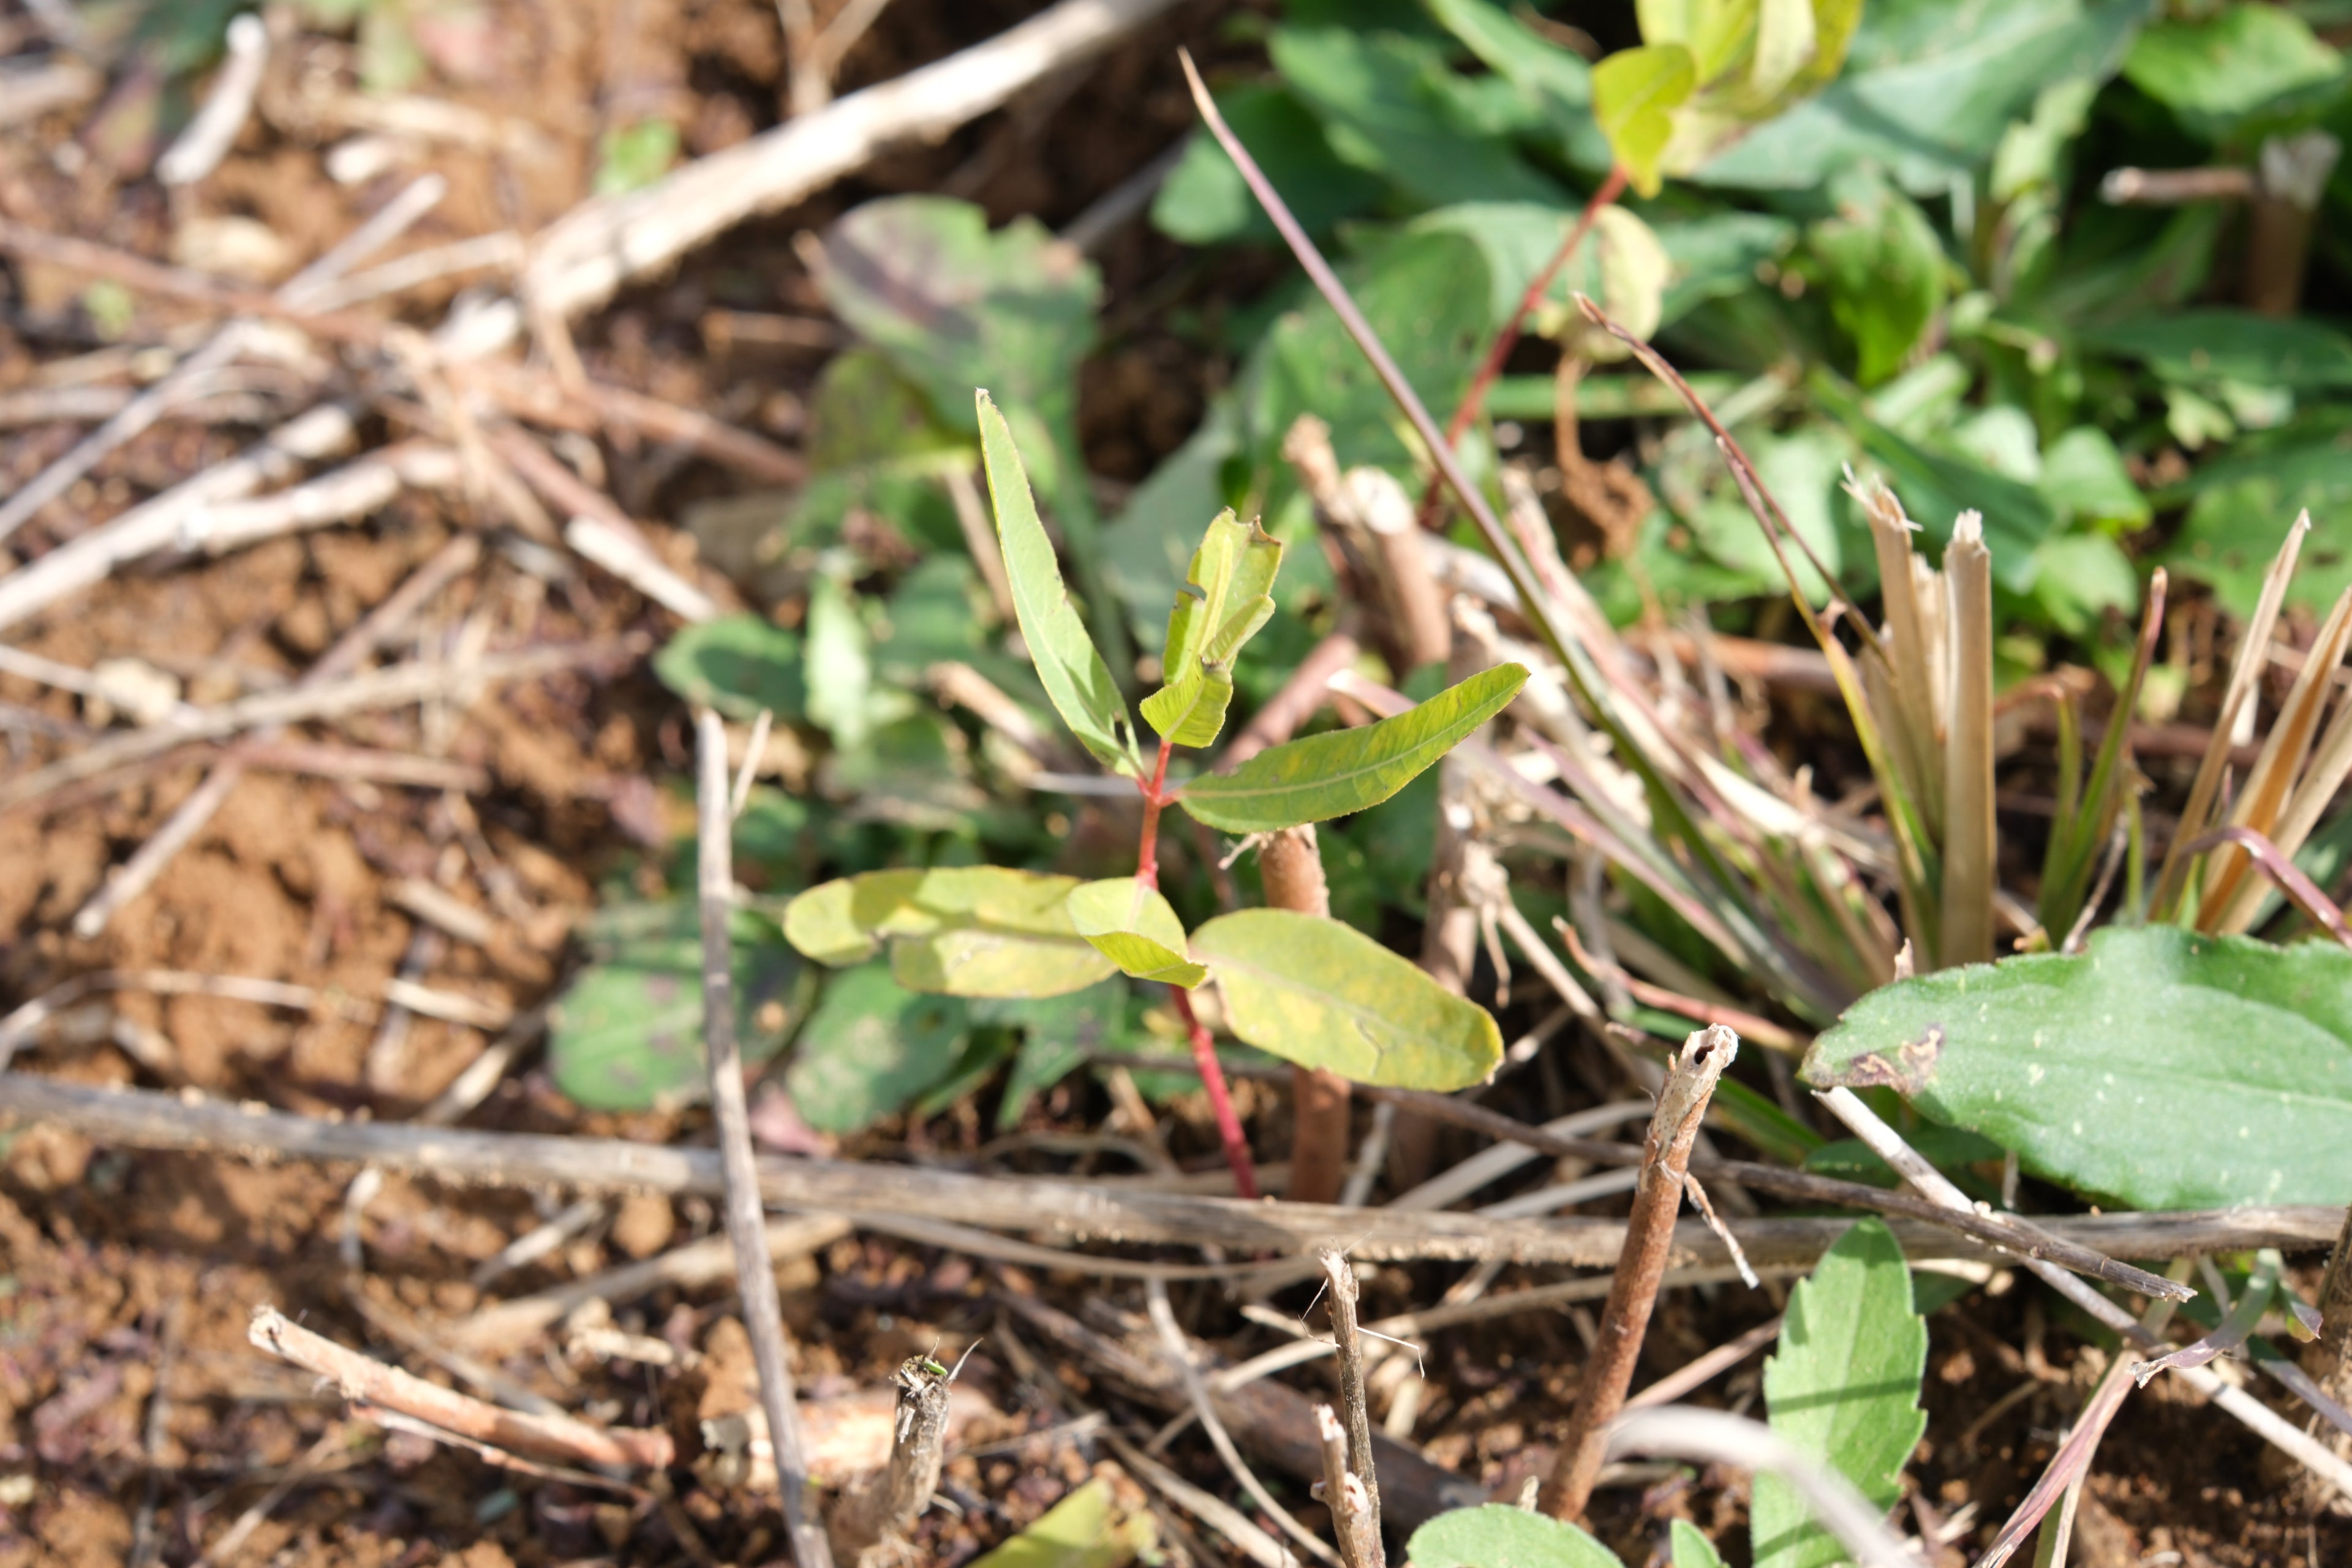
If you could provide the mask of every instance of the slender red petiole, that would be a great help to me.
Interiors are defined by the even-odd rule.
[[[1185,988],[1171,984],[1169,988],[1174,1006],[1188,1029],[1192,1049],[1216,1121],[1223,1151],[1233,1173],[1238,1195],[1249,1200],[1258,1197],[1253,1161],[1208,1030],[1198,1020]],[[1159,826],[1162,810],[1170,798],[1164,788],[1174,742],[1163,739],[1150,781],[1138,785],[1145,804],[1135,878],[1143,887],[1156,889]]]
[[[1192,1049],[1216,1121],[1223,1151],[1234,1176],[1237,1195],[1250,1201],[1259,1196],[1252,1158],[1209,1033],[1196,1016],[1188,992],[1171,983],[1170,989],[1174,1007],[1188,1028]]]
[[[1139,786],[1144,801],[1144,810],[1138,853],[1136,879],[1143,887],[1157,889],[1157,853],[1160,820],[1162,809],[1170,797],[1164,793],[1164,784],[1173,746],[1173,742],[1162,740],[1151,780]]]

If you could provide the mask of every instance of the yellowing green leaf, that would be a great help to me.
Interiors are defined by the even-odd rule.
[[[1525,668],[1510,663],[1480,673],[1410,710],[1368,726],[1314,736],[1269,748],[1228,774],[1202,777],[1186,784],[1178,798],[1191,816],[1213,827],[1241,833],[1267,831],[1349,815],[1383,802],[1511,701],[1528,677]]]
[[[1242,910],[1213,920],[1193,934],[1192,950],[1209,962],[1224,998],[1228,1025],[1237,1038],[1286,1059],[1368,1083],[1444,1091],[1483,1082],[1500,1060],[1501,1042],[1496,1024],[1486,1010],[1447,991],[1414,964],[1339,921],[1279,910]]]
[[[1698,80],[1691,49],[1674,42],[1621,50],[1599,62],[1592,70],[1593,108],[1598,122],[1635,191],[1644,197],[1655,197],[1662,185],[1660,161],[1675,132],[1674,111],[1690,99]]]
[[[1120,1568],[1158,1545],[1157,1525],[1151,1513],[1141,1509],[1122,1518],[1108,1483],[1097,1478],[1079,1487],[1021,1532],[971,1564],[971,1568]]]
[[[1207,978],[1207,968],[1185,957],[1186,939],[1182,925],[1164,896],[1130,877],[1084,883],[1069,892],[1066,906],[1076,930],[1129,976],[1147,981],[1166,982],[1191,989]]]
[[[1924,1321],[1914,1309],[1910,1275],[1900,1247],[1884,1222],[1874,1217],[1857,1222],[1823,1258],[1812,1275],[1791,1293],[1776,1354],[1766,1362],[1764,1386],[1771,1427],[1800,1452],[1843,1473],[1875,1507],[1891,1508],[1901,1492],[1901,1471],[1926,1426],[1926,1416],[1917,1403],[1928,1341]],[[1849,1560],[1841,1542],[1817,1522],[1795,1490],[1773,1474],[1757,1475],[1751,1509],[1753,1558],[1758,1568],[1825,1568]]]
[[[1067,593],[1051,542],[1037,513],[1025,469],[1006,420],[984,390],[975,394],[984,466],[1016,615],[1042,685],[1069,730],[1098,762],[1114,772],[1138,776],[1142,772],[1126,702]]]
[[[896,981],[910,990],[977,997],[1044,997],[1076,991],[1108,976],[1114,966],[1073,927],[1066,901],[1077,879],[986,866],[883,871],[835,880],[803,893],[787,907],[782,922],[787,938],[803,953],[834,967],[864,962],[887,943]]]
[[[1162,659],[1166,685],[1141,704],[1144,717],[1163,738],[1197,748],[1215,741],[1233,691],[1231,666],[1240,647],[1265,624],[1275,609],[1270,592],[1284,548],[1255,523],[1244,525],[1229,508],[1213,520],[1191,563],[1186,587],[1176,595]]]

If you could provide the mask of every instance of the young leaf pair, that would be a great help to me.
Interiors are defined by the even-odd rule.
[[[1383,802],[1508,703],[1528,678],[1523,667],[1505,664],[1474,677],[1404,713],[1365,727],[1271,746],[1228,774],[1198,777],[1165,796],[1209,826],[1238,833],[1266,832],[1348,815]],[[1126,701],[1070,600],[1008,422],[984,391],[977,395],[983,461],[1018,620],[1047,695],[1073,734],[1102,765],[1152,790],[1165,782],[1144,765]],[[1141,705],[1162,739],[1162,751],[1208,745],[1220,733],[1233,689],[1232,666],[1240,649],[1273,613],[1271,592],[1283,547],[1255,525],[1243,525],[1227,510],[1212,522],[1171,613],[1162,664],[1165,684]]]
[[[801,894],[784,910],[783,932],[803,954],[833,967],[863,964],[887,950],[893,976],[907,990],[982,998],[1046,997],[1082,990],[1120,972],[1190,990],[1215,977],[1223,996],[1228,1025],[1238,1038],[1284,1058],[1366,1082],[1445,1090],[1481,1081],[1500,1059],[1501,1041],[1490,1014],[1433,984],[1419,968],[1340,922],[1279,910],[1244,910],[1212,920],[1189,936],[1161,894],[1129,877],[1085,883],[1075,878],[986,866],[887,870],[837,879]]]
[[[1073,733],[1102,765],[1136,780],[1147,810],[1137,875],[1095,881],[994,867],[891,870],[840,879],[803,893],[785,911],[785,934],[803,953],[833,966],[866,962],[887,945],[894,976],[906,988],[977,997],[1049,996],[1084,988],[1117,972],[1189,991],[1215,977],[1235,1036],[1292,1061],[1370,1082],[1449,1089],[1482,1080],[1500,1058],[1499,1031],[1488,1013],[1436,985],[1420,969],[1346,925],[1291,911],[1256,909],[1224,915],[1190,934],[1155,883],[1157,812],[1171,801],[1211,827],[1243,833],[1271,831],[1349,814],[1383,802],[1509,702],[1527,677],[1517,665],[1490,669],[1413,709],[1368,726],[1271,747],[1231,773],[1165,789],[1171,750],[1211,744],[1223,729],[1238,651],[1270,616],[1282,546],[1227,511],[1212,521],[1171,613],[1161,687],[1141,705],[1162,742],[1148,775],[1127,704],[1066,592],[1008,423],[983,391],[977,399],[983,458],[1017,618],[1047,695]]]

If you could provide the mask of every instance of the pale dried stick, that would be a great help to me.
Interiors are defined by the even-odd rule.
[[[1066,0],[987,41],[884,83],[851,94],[722,152],[694,161],[642,190],[584,203],[538,236],[522,290],[534,308],[558,315],[575,315],[604,301],[627,279],[660,267],[755,214],[785,207],[862,166],[883,148],[904,142],[936,141],[1055,71],[1091,56],[1170,7],[1173,0]]]
[[[752,1153],[733,994],[730,924],[734,895],[727,748],[723,724],[716,712],[704,708],[695,713],[698,757],[698,871],[701,923],[703,1021],[713,1112],[726,1189],[726,1227],[733,1247],[745,1328],[751,1341],[775,1458],[781,1508],[799,1568],[831,1568],[832,1553],[823,1525],[810,1511],[808,1473],[785,1349],[778,1290],[768,1249],[760,1173]]]
[[[1066,1243],[1103,1240],[1303,1255],[1335,1247],[1368,1261],[1511,1259],[1522,1263],[1607,1268],[1623,1250],[1624,1223],[1611,1219],[1497,1220],[1465,1214],[1396,1214],[1164,1194],[1076,1180],[995,1177],[894,1165],[772,1157],[760,1167],[766,1202],[783,1208],[888,1219],[915,1216],[1051,1237]],[[487,1132],[427,1125],[310,1117],[152,1090],[94,1089],[28,1073],[0,1073],[0,1125],[50,1121],[121,1147],[372,1164],[450,1182],[603,1192],[723,1193],[717,1151],[599,1138]],[[2341,1205],[2252,1205],[2223,1211],[2135,1213],[2050,1218],[2042,1226],[2070,1243],[2152,1258],[2272,1246],[2300,1251],[2324,1250],[2344,1224]],[[1790,1217],[1744,1223],[1742,1241],[1760,1269],[1811,1266],[1851,1226],[1851,1219]],[[1930,1226],[1897,1217],[1893,1229],[1912,1259],[1999,1258],[1990,1247],[1959,1235],[1957,1222]],[[1674,1241],[1677,1256],[1696,1266],[1724,1257],[1716,1240],[1694,1221]]]
[[[194,742],[213,741],[267,725],[294,723],[469,693],[489,685],[628,658],[640,645],[636,639],[620,638],[545,645],[465,662],[408,664],[313,688],[266,692],[196,711],[196,717],[184,723],[167,722],[112,736],[55,763],[0,784],[0,810],[21,805],[52,790]]]
[[[1647,1453],[1724,1464],[1752,1471],[1770,1471],[1788,1482],[1864,1568],[1916,1568],[1916,1559],[1885,1527],[1881,1514],[1840,1474],[1806,1458],[1764,1424],[1725,1412],[1685,1406],[1668,1406],[1624,1414],[1607,1431],[1606,1457]]]
[[[225,803],[249,764],[243,748],[220,762],[158,830],[109,879],[75,916],[71,926],[77,936],[86,941],[100,933],[117,911],[144,892],[173,858],[200,832]],[[315,689],[350,674],[411,620],[426,603],[479,560],[479,541],[470,534],[453,538],[384,601],[335,643],[298,682],[298,688]],[[245,746],[265,746],[283,735],[285,725],[270,725],[257,731]]]
[[[2312,1436],[2296,1427],[2241,1388],[2231,1385],[2204,1367],[2182,1369],[2179,1376],[2244,1425],[2348,1498],[2352,1498],[2352,1466]],[[1848,1089],[1835,1089],[1815,1096],[1914,1186],[1935,1202],[1956,1210],[1971,1206],[1958,1188],[1911,1149],[1895,1131]],[[2023,1265],[2084,1310],[2144,1350],[2167,1350],[2132,1314],[2061,1267],[2039,1258],[2027,1258]],[[2148,1293],[2158,1298],[2184,1299],[2195,1292],[2169,1280],[2171,1290]]]
[[[0,539],[4,539],[68,489],[111,452],[142,432],[247,348],[250,331],[246,323],[233,321],[173,370],[0,505]],[[415,182],[320,258],[281,287],[273,299],[297,307],[363,258],[409,228],[440,201],[447,187],[441,176],[429,175]],[[315,457],[350,438],[353,425],[349,408],[330,405],[341,411],[317,421],[317,410],[267,439],[256,453],[273,447],[317,446],[298,455]],[[226,500],[257,489],[265,479],[238,458],[190,482],[202,488],[204,500]],[[42,559],[44,563],[83,542],[121,528],[147,509],[141,506]],[[308,424],[330,427],[333,437],[321,443],[306,428],[298,441],[295,431]],[[0,580],[0,606],[7,601],[5,590],[22,573]],[[0,626],[22,617],[0,607]],[[84,546],[82,557],[106,554],[95,545]],[[166,494],[174,496],[191,488],[185,484]]]
[[[1337,1348],[1341,1401],[1346,1413],[1349,1467],[1366,1492],[1361,1515],[1367,1522],[1364,1541],[1369,1542],[1368,1558],[1380,1555],[1380,1498],[1371,1438],[1365,1376],[1365,1361],[1358,1322],[1359,1283],[1352,1265],[1341,1252],[1326,1251],[1318,1256],[1328,1290],[1329,1312]],[[1336,1515],[1340,1500],[1333,1500]]]
[[[1608,1429],[1621,1412],[1672,1246],[1691,1151],[1717,1080],[1737,1055],[1738,1036],[1719,1025],[1694,1032],[1672,1063],[1649,1131],[1623,1252],[1618,1262],[1596,1344],[1582,1372],[1576,1404],[1538,1504],[1548,1515],[1571,1522],[1582,1516],[1605,1457]]]
[[[1199,1519],[1261,1568],[1294,1568],[1297,1559],[1241,1511],[1213,1494],[1189,1482],[1113,1431],[1102,1435],[1121,1465],[1175,1505]]]
[[[666,1430],[601,1427],[567,1415],[533,1415],[507,1410],[436,1385],[336,1343],[289,1321],[273,1307],[256,1308],[247,1335],[252,1345],[334,1382],[346,1399],[409,1415],[436,1428],[521,1456],[584,1467],[627,1470],[667,1467],[677,1459],[674,1444]]]
[[[1781,1328],[1781,1317],[1776,1316],[1728,1342],[1707,1352],[1631,1396],[1625,1404],[1628,1410],[1667,1405],[1699,1387],[1775,1341]]]
[[[296,472],[302,465],[345,447],[354,437],[357,405],[347,402],[322,404],[275,430],[244,452],[71,539],[35,561],[0,577],[0,629],[16,625],[70,595],[101,583],[120,565],[173,546],[186,520],[205,507],[242,499]]]
[[[194,184],[214,170],[225,157],[248,119],[266,67],[268,48],[268,26],[258,15],[245,12],[231,20],[226,31],[226,55],[202,107],[175,141],[154,163],[155,178],[169,187]]]
[[[1340,1568],[1339,1557],[1276,1500],[1241,1457],[1221,1418],[1217,1415],[1183,1331],[1176,1321],[1164,1282],[1156,1279],[1147,1282],[1149,1317],[1158,1331],[1169,1359],[1181,1376],[1197,1418],[1229,1472],[1262,1510],[1287,1534],[1321,1561]]]

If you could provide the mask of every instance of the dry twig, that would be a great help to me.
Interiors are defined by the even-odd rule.
[[[701,922],[703,1020],[713,1111],[724,1178],[726,1226],[734,1252],[745,1329],[751,1342],[776,1464],[782,1510],[799,1568],[832,1568],[831,1550],[824,1528],[809,1509],[807,1469],[785,1349],[779,1296],[769,1255],[759,1172],[752,1153],[733,994],[730,924],[733,899],[729,773],[724,727],[715,711],[697,711],[698,883]]]
[[[1693,1144],[1717,1080],[1738,1053],[1738,1036],[1718,1025],[1692,1033],[1673,1062],[1648,1133],[1624,1250],[1620,1258],[1592,1354],[1586,1363],[1567,1431],[1539,1499],[1539,1508],[1555,1518],[1572,1521],[1581,1517],[1604,1459],[1608,1428],[1621,1410],[1669,1256]]]
[[[520,1457],[585,1468],[626,1470],[666,1468],[676,1460],[675,1446],[666,1430],[600,1427],[567,1415],[528,1414],[507,1410],[425,1381],[336,1343],[291,1322],[273,1307],[256,1308],[247,1335],[254,1346],[333,1381],[345,1398],[370,1408],[410,1416],[433,1429]]]

